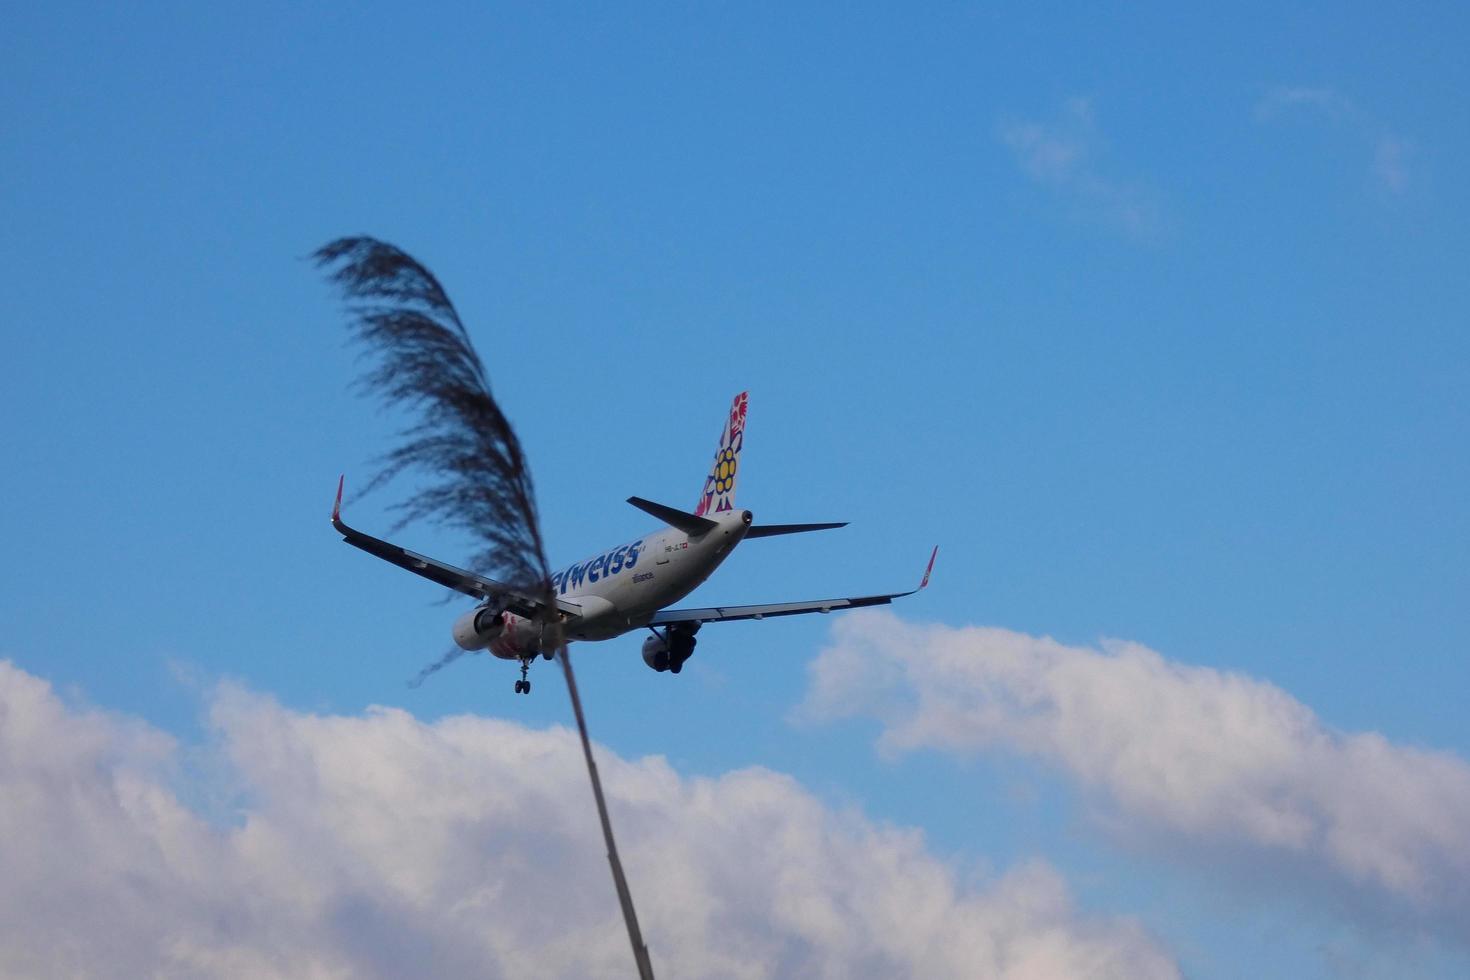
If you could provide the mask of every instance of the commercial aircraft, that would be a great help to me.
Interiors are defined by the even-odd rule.
[[[696,507],[692,513],[633,496],[627,502],[664,523],[664,527],[562,569],[552,576],[549,591],[516,588],[413,552],[351,528],[341,520],[342,479],[339,483],[331,521],[345,542],[418,575],[482,601],[480,606],[462,615],[451,628],[454,642],[465,651],[487,650],[499,658],[520,661],[521,679],[515,682],[515,693],[529,693],[528,669],[537,655],[554,656],[558,634],[566,640],[603,641],[644,627],[653,634],[643,642],[642,657],[652,670],[679,673],[695,649],[695,635],[704,623],[804,614],[884,604],[926,588],[937,552],[935,547],[918,588],[899,593],[768,604],[668,609],[704,582],[742,540],[843,527],[845,523],[754,525],[751,511],[735,509],[734,500],[748,405],[748,391],[735,396]]]

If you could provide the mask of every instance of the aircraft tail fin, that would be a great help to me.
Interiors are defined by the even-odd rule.
[[[701,517],[730,511],[734,509],[735,489],[748,403],[748,391],[743,391],[734,397],[723,429],[719,446],[704,484],[694,514]]]

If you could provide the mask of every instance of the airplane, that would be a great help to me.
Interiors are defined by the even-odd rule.
[[[705,623],[817,613],[885,604],[927,588],[938,548],[934,548],[919,586],[906,592],[783,603],[668,609],[703,583],[743,540],[844,527],[846,523],[754,525],[751,510],[735,510],[734,499],[748,406],[748,391],[734,397],[695,510],[688,512],[633,496],[627,502],[666,524],[662,528],[557,571],[550,580],[551,606],[545,591],[516,588],[408,550],[353,529],[340,518],[345,475],[340,479],[331,522],[346,543],[430,580],[480,600],[482,604],[461,616],[450,630],[454,641],[464,651],[487,650],[500,659],[519,661],[521,677],[514,687],[516,694],[530,693],[529,668],[538,653],[551,660],[558,634],[567,641],[601,641],[646,628],[653,634],[643,642],[642,658],[653,671],[679,673],[695,649],[696,634]]]

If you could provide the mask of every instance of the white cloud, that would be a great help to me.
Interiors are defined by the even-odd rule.
[[[539,731],[506,721],[462,716],[427,725],[395,709],[350,717],[301,714],[239,688],[224,687],[211,700],[218,766],[184,766],[194,753],[135,719],[65,706],[44,681],[0,660],[0,975],[209,977],[626,976],[632,968],[574,735],[562,728]],[[600,761],[641,921],[660,975],[714,977],[814,976],[1167,977],[1178,971],[1135,923],[1079,914],[1058,874],[1042,863],[1024,865],[978,889],[961,885],[954,870],[927,853],[921,834],[829,809],[788,777],[758,768],[708,778],[682,778],[657,757],[628,761],[602,751]],[[237,820],[208,822],[180,798],[213,798],[222,787],[238,801]]]
[[[1392,136],[1386,136],[1379,139],[1375,151],[1373,171],[1388,189],[1396,193],[1401,193],[1406,191],[1409,181],[1408,159],[1410,155],[1410,146],[1406,141]]]
[[[1102,144],[1090,99],[1069,99],[1060,118],[1047,124],[1033,121],[1011,122],[1002,126],[1000,136],[1024,174],[1052,190],[1082,214],[1105,221],[1136,237],[1150,237],[1162,232],[1164,223],[1155,195],[1140,183],[1121,180],[1105,174],[1095,159]]]
[[[1305,706],[1271,684],[1236,674],[1175,663],[1138,644],[1110,641],[1097,650],[999,629],[918,626],[886,614],[853,614],[835,626],[834,642],[812,665],[804,715],[821,719],[867,715],[882,720],[881,748],[892,753],[929,748],[964,754],[999,746],[1046,760],[1064,770],[1101,805],[1101,813],[1138,832],[1237,860],[1256,858],[1279,871],[1278,882],[1294,875],[1325,879],[1375,901],[1388,900],[1388,910],[1466,942],[1462,927],[1470,907],[1470,767],[1456,755],[1394,744],[1377,733],[1346,734],[1330,730]]]
[[[1395,194],[1403,194],[1410,184],[1409,143],[1385,129],[1351,99],[1332,88],[1324,86],[1274,86],[1257,103],[1255,111],[1257,120],[1264,122],[1285,118],[1294,113],[1307,113],[1326,118],[1346,129],[1372,146],[1372,162],[1370,172],[1386,189]]]
[[[1294,86],[1273,86],[1257,103],[1256,114],[1259,119],[1270,119],[1290,110],[1301,109],[1315,111],[1341,118],[1357,114],[1356,106],[1348,99],[1330,87]]]

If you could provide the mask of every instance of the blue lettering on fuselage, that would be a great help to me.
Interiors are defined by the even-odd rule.
[[[558,594],[565,594],[569,588],[580,588],[583,582],[594,583],[604,578],[609,578],[634,567],[642,551],[644,543],[642,539],[610,551],[584,562],[573,565],[556,573],[552,578],[552,583]]]

